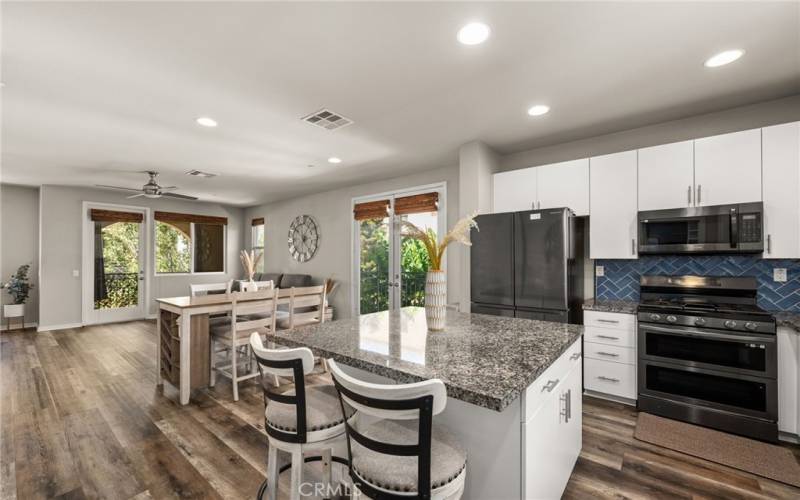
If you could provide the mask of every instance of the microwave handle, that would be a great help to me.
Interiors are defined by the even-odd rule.
[[[730,238],[731,248],[737,248],[739,241],[738,218],[738,214],[736,209],[732,209],[730,219]]]

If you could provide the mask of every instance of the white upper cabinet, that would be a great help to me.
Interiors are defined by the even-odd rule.
[[[761,129],[756,129],[704,138],[695,140],[695,206],[704,206],[741,203],[761,201]]]
[[[763,190],[765,250],[763,256],[767,258],[795,259],[800,257],[800,122],[795,122],[763,128],[763,135]]]
[[[534,168],[529,168],[498,173],[493,175],[493,212],[498,213],[531,210],[537,198],[537,175]]]
[[[693,206],[694,188],[694,141],[690,140],[681,142],[646,148],[638,150],[638,205],[640,211],[680,208]]]
[[[590,207],[591,218],[590,223],[590,258],[595,259],[605,258],[610,259],[637,259],[637,150],[590,158],[590,188],[591,192]]]
[[[576,160],[541,166],[535,168],[538,176],[537,183],[537,208],[569,207],[577,216],[589,215],[589,159]]]

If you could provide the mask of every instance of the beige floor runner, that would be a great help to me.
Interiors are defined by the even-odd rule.
[[[800,487],[800,465],[791,451],[786,448],[682,422],[640,412],[638,418],[634,435],[636,439],[741,470],[794,486]]]

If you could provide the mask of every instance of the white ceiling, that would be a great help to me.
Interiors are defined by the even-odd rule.
[[[109,184],[138,187],[146,180],[139,170],[160,170],[162,184],[175,184],[204,200],[250,205],[344,185],[457,163],[458,145],[480,138],[503,153],[619,130],[797,93],[800,89],[800,2],[545,3],[100,3],[2,3],[2,180],[9,183],[86,185]],[[331,133],[302,122],[300,117],[326,106],[354,120],[355,124]],[[457,28],[474,19],[489,23],[493,34],[486,44],[468,47],[456,43]],[[744,48],[747,54],[735,64],[711,70],[701,65],[708,56],[727,48]],[[525,110],[534,103],[547,103],[553,111],[541,118],[528,117]],[[221,174],[215,179],[191,178],[182,174],[191,168]],[[204,114],[219,121],[218,129],[198,127],[193,119]],[[328,156],[342,157],[343,164],[328,165]]]

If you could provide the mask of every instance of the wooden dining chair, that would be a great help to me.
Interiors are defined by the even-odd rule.
[[[226,294],[231,292],[232,280],[225,283],[195,284],[190,284],[190,295],[194,297],[213,294]]]
[[[277,298],[278,289],[261,291],[251,292],[235,292],[231,294],[232,304],[232,310],[229,322],[215,324],[211,326],[212,355],[211,360],[211,387],[215,385],[217,372],[231,379],[233,388],[234,401],[238,401],[238,383],[245,380],[258,376],[258,372],[252,369],[251,350],[246,347],[244,351],[247,361],[246,367],[242,370],[239,366],[239,361],[242,353],[238,348],[249,345],[250,335],[255,332],[265,339],[267,334],[274,333],[275,329]],[[217,366],[216,361],[217,343],[224,349],[229,349],[231,354],[229,363]],[[279,385],[276,377],[275,384]]]
[[[286,319],[282,319],[279,326],[287,329],[314,324],[324,323],[325,319],[325,311],[326,289],[324,285],[319,286],[301,287],[294,287],[289,290],[288,312],[290,316]]]

